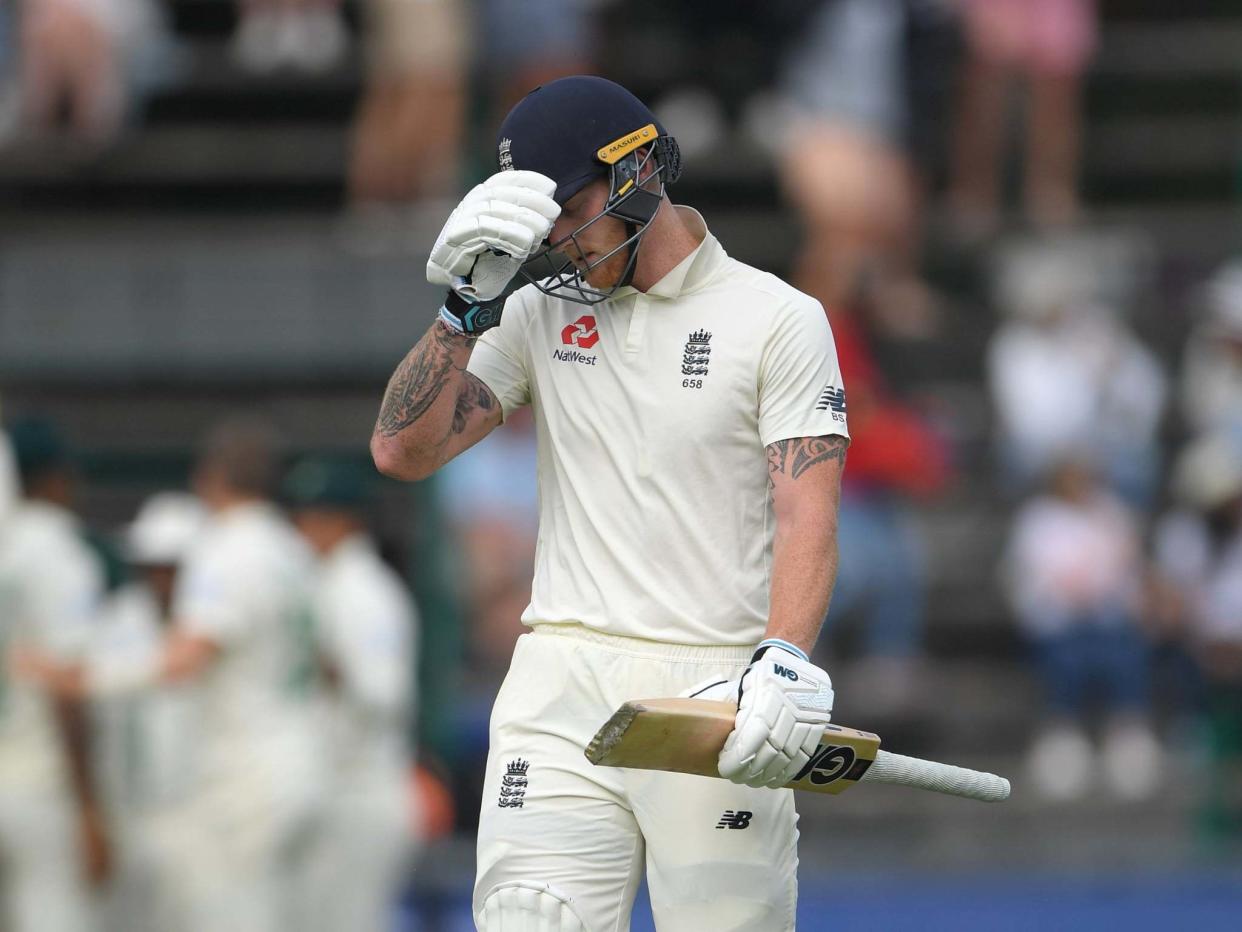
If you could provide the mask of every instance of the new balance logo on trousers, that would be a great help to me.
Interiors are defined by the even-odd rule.
[[[726,810],[721,817],[716,826],[717,830],[727,828],[733,830],[747,829],[753,816],[753,812],[742,810],[737,811],[731,810]]]

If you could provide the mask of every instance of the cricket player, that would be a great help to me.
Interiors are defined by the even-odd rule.
[[[309,600],[313,561],[305,545],[269,499],[278,473],[272,435],[263,424],[241,419],[220,425],[208,436],[194,473],[194,490],[209,512],[208,522],[180,568],[172,603],[173,624],[160,654],[123,664],[93,664],[67,669],[27,656],[26,667],[66,694],[110,696],[192,681],[198,688],[201,720],[197,753],[200,775],[191,798],[165,826],[165,839],[179,870],[167,893],[183,915],[178,927],[194,932],[282,930],[293,881],[292,854],[314,811],[321,768],[316,748],[310,700],[315,671]]]
[[[772,276],[731,259],[695,211],[673,205],[665,192],[681,169],[677,145],[644,104],[612,81],[579,75],[543,85],[514,106],[499,130],[498,173],[471,191],[450,217],[430,255],[428,278],[449,288],[437,321],[399,366],[389,384],[371,441],[381,471],[408,479],[422,478],[480,439],[523,404],[532,406],[537,430],[540,531],[527,625],[495,703],[479,833],[474,916],[485,932],[518,928],[606,932],[627,927],[635,890],[645,869],[657,926],[662,930],[789,930],[796,920],[796,818],[792,793],[778,788],[807,761],[830,717],[834,692],[828,675],[807,659],[825,614],[837,566],[836,514],[847,436],[844,393],[830,328],[818,303]],[[737,721],[718,762],[725,782],[684,775],[591,768],[582,751],[595,730],[623,700],[680,693],[739,698]],[[503,300],[504,288],[526,263],[529,284]]]
[[[306,932],[381,932],[390,928],[403,870],[412,854],[407,786],[411,758],[407,748],[412,712],[417,613],[402,579],[382,560],[366,529],[362,513],[368,498],[367,478],[359,466],[323,459],[306,459],[295,466],[283,484],[296,526],[320,559],[313,601],[318,660],[327,677],[326,706],[330,771],[327,798],[307,866],[303,911]]]
[[[164,825],[170,820],[177,826],[182,805],[194,798],[199,724],[195,683],[189,681],[156,689],[125,693],[93,702],[99,725],[99,771],[119,856],[110,904],[111,926],[131,932],[164,932],[185,926],[174,903],[166,895],[190,867],[179,863],[178,854],[184,847]],[[203,531],[206,513],[195,495],[163,491],[146,500],[120,539],[125,557],[135,578],[110,595],[91,645],[88,663],[93,666],[147,664],[161,653],[172,622],[172,604],[180,565]]]
[[[9,668],[17,653],[35,649],[66,663],[78,660],[86,650],[104,597],[104,569],[84,540],[80,523],[72,511],[73,481],[71,454],[58,432],[47,421],[25,420],[13,426],[12,439],[22,496],[0,526],[0,703],[0,868],[4,883],[2,926],[14,932],[80,932],[93,928],[91,885],[108,877],[110,847],[92,770],[87,709],[81,700],[57,697],[37,683],[13,676]]]

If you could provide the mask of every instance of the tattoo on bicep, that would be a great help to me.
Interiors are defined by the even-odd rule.
[[[769,486],[772,487],[775,474],[788,474],[795,480],[816,464],[831,460],[844,462],[849,441],[846,437],[835,435],[818,437],[807,437],[783,440],[770,444],[767,449],[769,476]]]
[[[452,338],[441,326],[432,328],[404,359],[393,376],[384,397],[377,423],[377,430],[385,436],[394,436],[415,422],[432,407],[448,381],[450,372],[456,367],[451,354]]]
[[[480,379],[466,371],[465,376],[465,384],[458,396],[453,416],[452,431],[455,435],[463,433],[468,425],[471,413],[477,410],[489,414],[496,405],[496,400],[487,386]]]

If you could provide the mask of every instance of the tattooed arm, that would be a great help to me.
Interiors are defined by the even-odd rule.
[[[437,321],[407,355],[389,381],[371,440],[371,451],[378,470],[391,477],[408,480],[424,479],[453,457],[479,441],[501,422],[502,415],[499,403],[484,383],[466,370],[475,340],[451,333]]]
[[[844,468],[848,438],[836,435],[781,440],[767,446],[769,482],[776,522],[770,588],[769,620],[765,636],[791,641],[809,654],[819,633],[829,602],[838,566],[837,523],[841,476]]]

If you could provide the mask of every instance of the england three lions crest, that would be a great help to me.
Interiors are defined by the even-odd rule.
[[[710,341],[713,333],[701,329],[690,334],[684,348],[681,371],[684,376],[704,376],[708,374],[711,352]]]
[[[523,808],[528,785],[529,761],[519,758],[509,763],[502,778],[498,801],[498,807],[503,808]]]

